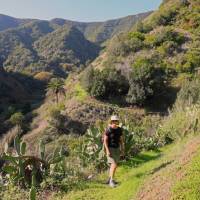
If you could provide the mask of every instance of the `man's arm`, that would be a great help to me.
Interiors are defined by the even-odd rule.
[[[104,144],[106,151],[107,156],[110,156],[110,152],[108,146],[108,136],[106,135],[104,135]]]

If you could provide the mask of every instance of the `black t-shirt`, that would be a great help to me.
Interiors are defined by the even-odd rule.
[[[106,130],[105,134],[106,134],[107,137],[108,135],[108,147],[114,148],[118,148],[120,144],[120,138],[122,135],[122,128],[119,127],[115,129],[111,128],[113,127],[108,127]]]

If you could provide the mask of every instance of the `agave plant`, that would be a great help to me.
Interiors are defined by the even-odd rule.
[[[26,143],[22,141],[19,137],[20,136],[16,136],[14,140],[14,145],[15,153],[14,155],[10,154],[9,154],[5,151],[2,157],[3,159],[7,161],[7,163],[3,168],[4,172],[5,172],[9,175],[10,179],[10,181],[23,187],[31,187],[30,192],[30,199],[33,200],[36,195],[36,186],[40,186],[39,185],[45,178],[50,172],[50,166],[53,164],[57,164],[59,163],[64,169],[64,161],[65,157],[63,153],[63,146],[57,150],[58,148],[54,151],[54,153],[48,156],[45,155],[45,147],[44,143],[40,140],[39,147],[39,155],[38,157],[25,155],[26,153]],[[7,150],[7,146],[6,144],[6,148]]]
[[[85,140],[83,144],[81,145],[80,146],[80,157],[83,162],[84,162],[83,164],[85,165],[89,163],[93,163],[98,170],[106,169],[104,168],[107,166],[106,161],[106,156],[105,156],[103,144],[101,140],[104,129],[103,125],[98,126],[100,127],[96,127],[92,126],[88,129],[86,134],[85,135]]]
[[[129,125],[121,125],[121,126],[123,130],[124,146],[125,150],[124,148],[124,153],[125,159],[127,159],[133,155],[133,150],[135,143],[135,135],[133,131],[131,129]]]

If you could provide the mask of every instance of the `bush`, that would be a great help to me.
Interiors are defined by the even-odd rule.
[[[106,77],[104,77],[102,73],[97,71],[96,70],[94,77],[93,76],[93,81],[92,86],[90,91],[89,91],[91,96],[95,97],[99,99],[105,99],[106,97]]]
[[[107,50],[108,54],[115,57],[122,56],[126,56],[129,52],[130,51],[129,46],[125,41],[125,36],[121,34],[122,35],[118,35],[114,37],[113,37],[109,43]]]
[[[129,51],[127,52],[136,52],[140,50],[144,47],[144,44],[142,40],[136,37],[133,37],[131,38],[127,41],[126,41],[128,48],[129,46]]]
[[[49,123],[48,128],[47,130],[52,133],[55,134],[65,134],[67,131],[65,127],[65,123],[67,120],[65,116],[61,114],[61,108],[58,106],[51,108],[50,113],[48,114],[50,114],[48,122]]]
[[[145,35],[143,33],[139,32],[130,32],[128,35],[128,37],[130,40],[134,38],[136,39],[136,38],[142,41],[144,41],[145,37]]]
[[[184,57],[185,63],[183,67],[183,71],[189,72],[193,72],[195,69],[196,68],[200,67],[200,52],[197,50],[189,50],[185,55]]]
[[[142,23],[144,22],[141,21],[137,22],[133,29],[135,31],[142,33],[146,33],[150,32],[153,28],[153,26],[152,25],[147,23],[148,22]]]
[[[6,163],[3,167],[3,171],[7,174],[7,178],[9,179],[9,182],[22,188],[30,188],[30,191],[29,198],[35,200],[36,198],[36,187],[39,187],[41,183],[50,173],[51,166],[54,165],[60,166],[63,170],[62,171],[63,174],[65,174],[64,166],[63,165],[65,159],[63,147],[57,148],[52,154],[47,157],[46,154],[45,150],[45,146],[42,141],[40,141],[39,146],[39,156],[30,156],[26,155],[26,143],[21,140],[17,135],[14,140],[14,152],[9,154],[6,148],[5,151],[2,157],[2,159],[6,161]]]
[[[197,77],[196,79],[189,81],[190,80],[185,81],[185,82],[182,87],[177,96],[177,100],[176,100],[174,108],[179,109],[181,108],[182,109],[188,106],[190,106],[194,104],[197,104],[200,100],[200,81]]]
[[[171,139],[174,140],[185,137],[186,135],[199,132],[200,128],[200,123],[199,125],[200,117],[200,87],[199,89],[200,80],[196,78],[196,79],[189,81],[189,80],[184,83],[182,87],[177,96],[178,96],[173,108],[169,115],[164,121],[161,127],[157,132],[161,133]]]
[[[92,163],[93,165],[94,163],[95,169],[96,169],[100,171],[104,169],[106,169],[107,165],[106,160],[106,156],[104,150],[102,140],[101,142],[102,135],[105,129],[104,129],[103,125],[98,126],[100,127],[95,127],[93,126],[88,129],[87,132],[84,137],[85,137],[84,143],[80,146],[80,153],[81,159],[83,162],[83,163],[85,166]]]
[[[199,105],[192,105],[192,106],[180,109],[175,108],[165,120],[163,123],[163,124],[157,132],[172,140],[182,139],[184,137],[190,134],[196,133],[199,132],[200,128],[199,124],[200,116],[200,109]]]
[[[18,112],[14,114],[10,117],[10,122],[14,125],[22,127],[23,126],[24,118],[25,120],[24,115],[20,112]]]
[[[153,65],[150,60],[146,59],[138,59],[134,64],[133,69],[131,75],[129,79],[129,83],[130,87],[126,98],[127,102],[131,104],[144,105],[145,101],[150,97],[151,97],[156,93],[160,91],[164,85],[164,83],[165,75],[163,70],[159,68],[154,68]]]
[[[80,79],[81,83],[85,89],[89,92],[90,92],[92,88],[92,84],[94,80],[94,75],[95,71],[93,67],[92,66],[88,66],[84,71],[82,74]]]
[[[96,70],[92,69],[88,69],[83,75],[81,80],[82,80],[83,85],[85,88],[90,94],[90,95],[99,99],[107,100],[113,97],[121,96],[122,95],[126,95],[129,85],[128,87],[128,82],[125,77],[121,74],[121,72],[113,68],[106,68],[101,71],[97,69]]]
[[[167,11],[165,10],[164,12],[160,13],[154,17],[153,21],[154,21],[155,26],[162,26],[162,25],[164,26],[173,24],[174,19],[177,14],[177,10],[175,9],[170,9]]]
[[[178,47],[177,43],[176,43],[173,41],[167,41],[162,44],[164,45],[161,45],[158,49],[159,52],[164,56],[169,56],[173,54],[174,52]]]
[[[180,45],[185,41],[185,38],[183,34],[181,33],[175,32],[171,27],[168,27],[164,28],[158,32],[159,33],[149,35],[146,37],[146,41],[147,45],[153,46],[154,47],[159,46],[165,42],[168,41],[172,41],[177,44]]]

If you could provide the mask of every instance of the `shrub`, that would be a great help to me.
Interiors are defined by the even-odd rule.
[[[155,25],[153,26],[162,26],[162,25],[164,26],[173,24],[174,19],[177,14],[177,10],[175,9],[170,9],[166,11],[165,9],[165,11],[161,13],[161,12],[156,15],[153,20],[153,21]]]
[[[124,35],[120,34],[122,35],[118,35],[114,37],[113,37],[109,43],[107,50],[108,54],[115,57],[122,56],[126,56],[130,50],[129,47],[129,46],[125,41],[124,43],[125,39]]]
[[[183,34],[181,33],[175,32],[171,27],[168,27],[164,28],[157,33],[155,34],[148,35],[146,38],[146,43],[149,45],[154,46],[152,47],[159,46],[165,42],[168,41],[174,41],[172,42],[179,44],[177,45],[181,45],[185,40],[185,38]]]
[[[93,84],[92,84],[94,80],[94,75],[95,71],[93,67],[92,66],[88,66],[84,71],[82,74],[80,79],[81,83],[85,89],[89,92],[90,92]]]
[[[164,85],[164,83],[165,75],[163,70],[159,68],[154,68],[150,60],[146,59],[138,59],[134,64],[133,69],[131,75],[129,79],[129,83],[130,87],[126,99],[128,103],[132,104],[143,105],[148,98],[148,97],[152,97],[153,95],[161,90]]]
[[[199,104],[200,96],[200,89],[199,87],[200,81],[197,77],[193,80],[187,80],[183,85],[177,96],[177,99],[174,105],[172,110],[169,115],[164,121],[161,127],[158,131],[159,132],[170,138],[174,140],[181,138],[189,134],[195,133],[199,132],[200,128],[199,122],[200,120],[200,108]]]
[[[84,142],[80,145],[78,149],[79,155],[81,159],[83,166],[85,166],[93,164],[96,170],[100,171],[106,168],[107,166],[105,153],[104,152],[102,140],[101,140],[103,132],[104,132],[104,128],[101,124],[99,127],[96,127],[92,126],[89,128],[84,136]]]
[[[174,52],[178,47],[177,43],[176,43],[173,41],[167,41],[163,43],[158,49],[159,52],[164,56],[169,56],[173,54]]]
[[[106,77],[103,76],[103,73],[96,71],[93,79],[95,81],[92,83],[92,87],[90,91],[91,96],[101,99],[105,99],[106,97]]]
[[[121,74],[121,72],[113,68],[106,68],[101,71],[97,69],[96,70],[92,69],[88,69],[88,70],[82,77],[82,81],[83,85],[88,92],[89,92],[91,96],[96,97],[96,98],[106,100],[110,98],[126,94],[128,90],[128,82],[125,77]]]
[[[142,33],[146,33],[150,32],[153,28],[153,26],[152,25],[147,23],[148,22],[142,23],[144,22],[141,21],[137,22],[133,29],[135,31]]]
[[[10,117],[10,122],[14,125],[22,127],[23,126],[24,118],[25,120],[24,115],[20,112],[18,112],[14,114]]]
[[[53,74],[49,72],[48,72],[43,71],[38,73],[33,77],[37,80],[47,82],[53,77]]]
[[[128,35],[128,37],[131,41],[131,39],[136,38],[142,41],[145,39],[145,35],[143,33],[139,32],[130,32]]]
[[[134,38],[130,38],[130,39],[126,41],[128,48],[129,46],[129,51],[127,52],[136,52],[140,50],[144,47],[143,41],[140,39],[136,37],[132,37]]]
[[[183,70],[187,72],[193,72],[195,68],[196,68],[200,67],[200,52],[197,50],[189,50],[185,55],[184,57],[185,63],[183,67]]]
[[[183,108],[181,109],[174,109],[164,121],[162,125],[158,131],[160,134],[164,135],[170,139],[173,140],[181,139],[189,134],[191,134],[199,132],[200,128],[199,124],[200,116],[200,110],[199,105],[191,105],[193,106]]]
[[[49,122],[48,131],[53,133],[56,134],[63,134],[67,132],[66,128],[65,127],[65,123],[67,120],[65,116],[61,114],[61,108],[58,106],[51,108],[49,115],[50,115],[49,117],[48,124]]]
[[[174,108],[178,109],[182,109],[188,106],[190,106],[194,104],[197,104],[200,100],[200,89],[199,84],[200,86],[200,81],[197,77],[196,79],[190,81],[190,80],[185,81],[185,82],[182,87],[177,96],[177,100],[176,100]]]
[[[45,154],[45,147],[42,141],[40,141],[39,148],[39,156],[27,156],[26,153],[26,143],[21,140],[17,135],[14,140],[15,153],[14,155],[10,154],[8,154],[7,149],[5,151],[3,155],[2,159],[7,161],[6,165],[4,165],[3,170],[5,173],[9,175],[10,182],[22,187],[22,188],[26,188],[30,187],[30,195],[29,195],[31,200],[35,200],[36,198],[36,187],[39,186],[43,179],[45,179],[45,176],[49,175],[50,171],[50,166],[54,164],[58,164],[58,163],[62,165],[64,158],[63,152],[63,148],[61,145],[61,148],[55,150],[54,153],[47,158]]]

